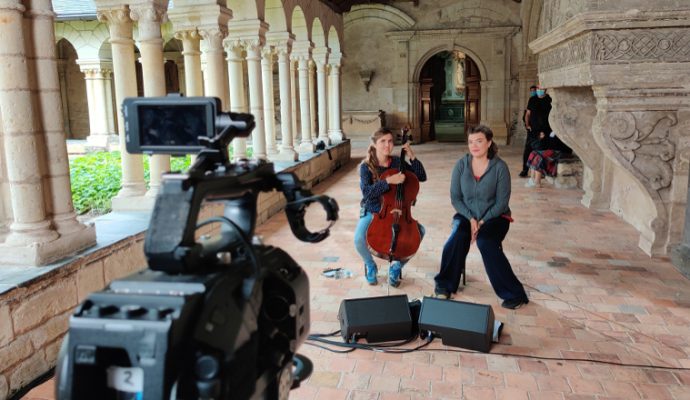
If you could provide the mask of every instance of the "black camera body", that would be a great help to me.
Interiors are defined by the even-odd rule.
[[[295,352],[309,334],[309,287],[307,274],[285,251],[254,241],[257,198],[261,191],[280,190],[287,197],[286,211],[292,232],[302,241],[319,242],[328,236],[330,227],[315,233],[308,231],[303,222],[308,204],[318,202],[324,207],[331,225],[337,220],[338,204],[326,196],[312,196],[291,173],[275,174],[272,164],[261,162],[229,163],[227,149],[232,138],[248,135],[253,126],[251,114],[219,114],[217,98],[128,98],[123,104],[126,119],[127,145],[130,152],[177,154],[201,150],[195,163],[186,174],[166,174],[152,214],[144,245],[148,269],[113,282],[103,291],[91,294],[70,319],[70,329],[63,343],[57,368],[57,398],[62,399],[282,399],[311,372],[311,362]],[[196,140],[183,139],[182,144],[168,139],[156,142],[159,137],[174,137],[166,122],[152,120],[147,111],[175,108],[178,123],[192,125]],[[225,205],[223,215],[196,223],[202,202],[220,201]],[[221,224],[218,236],[195,239],[196,229],[211,223]],[[212,124],[206,124],[212,113],[217,113]],[[204,121],[193,123],[194,114]]]

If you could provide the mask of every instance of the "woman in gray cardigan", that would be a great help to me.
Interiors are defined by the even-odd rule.
[[[528,303],[528,298],[523,286],[513,272],[511,266],[502,249],[502,243],[512,221],[509,205],[511,190],[510,174],[506,163],[497,156],[497,145],[492,141],[493,133],[487,126],[479,125],[471,129],[468,139],[470,153],[458,160],[452,172],[451,187],[451,201],[456,211],[453,221],[451,235],[444,246],[440,271],[435,278],[435,293],[437,297],[447,298],[458,289],[461,277],[465,274],[465,262],[471,244],[476,241],[484,263],[485,269],[495,293],[503,300],[502,307],[516,309]]]

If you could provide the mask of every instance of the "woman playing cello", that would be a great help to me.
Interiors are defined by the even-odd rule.
[[[392,132],[385,128],[380,128],[371,137],[371,142],[366,157],[360,165],[360,186],[362,194],[360,217],[355,233],[355,247],[364,262],[366,281],[371,285],[377,284],[377,266],[367,244],[367,231],[375,214],[381,210],[381,196],[390,190],[392,185],[398,185],[404,183],[405,175],[398,173],[389,176],[384,179],[379,178],[386,170],[400,167],[401,158],[392,155],[394,140]],[[416,157],[409,144],[408,142],[402,146],[410,161],[406,168],[413,172],[420,182],[426,181],[426,173],[422,164]],[[401,271],[407,261],[394,261],[389,267],[389,284],[394,287],[399,287],[401,278]],[[423,238],[425,230],[422,225],[418,224],[420,234]]]

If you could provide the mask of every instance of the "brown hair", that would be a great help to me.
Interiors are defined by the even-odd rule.
[[[376,149],[375,145],[377,141],[381,138],[386,135],[393,135],[389,129],[385,128],[380,128],[372,134],[370,138],[371,142],[368,148],[366,158],[362,162],[368,168],[372,175],[372,182],[378,181],[379,177],[378,169],[379,165],[377,156],[376,155]]]
[[[491,145],[488,150],[488,154],[487,155],[489,159],[491,159],[498,154],[498,148],[497,144],[493,140],[493,133],[491,129],[485,125],[481,124],[471,128],[469,134],[482,133],[485,137],[487,141],[491,141]]]

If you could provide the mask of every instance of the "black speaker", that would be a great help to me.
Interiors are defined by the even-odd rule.
[[[424,297],[419,318],[420,336],[424,337],[426,332],[442,339],[442,343],[449,346],[459,347],[486,352],[490,350],[493,336],[494,324],[494,313],[490,305],[479,304],[428,297]]]
[[[396,295],[394,296],[376,297],[353,299],[346,299],[341,302],[338,314],[343,340],[349,343],[363,337],[369,343],[384,342],[409,339],[413,336],[412,321],[407,295]]]

